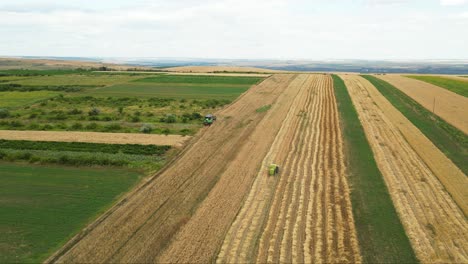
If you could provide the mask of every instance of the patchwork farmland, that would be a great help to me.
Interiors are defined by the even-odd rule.
[[[80,220],[79,230],[69,231],[59,243],[32,259],[53,263],[95,263],[99,262],[136,263],[381,263],[385,262],[404,263],[468,263],[468,182],[465,165],[468,152],[464,110],[467,98],[448,88],[403,76],[378,75],[373,76],[270,72],[266,75],[249,75],[250,70],[235,69],[239,75],[194,75],[195,67],[174,70],[194,72],[186,75],[159,73],[115,73],[116,79],[106,73],[69,73],[46,76],[6,76],[1,84],[12,99],[19,93],[37,93],[36,85],[48,93],[4,107],[3,128],[9,130],[0,132],[0,155],[10,167],[13,161],[31,162],[31,156],[40,152],[54,160],[52,151],[62,149],[69,151],[68,163],[93,148],[111,152],[102,155],[112,161],[124,156],[127,160],[126,169],[139,169],[146,177],[129,174],[133,180],[107,198],[88,221]],[[34,120],[41,121],[45,118],[52,124],[41,133],[32,132],[28,128]],[[218,117],[212,126],[202,127],[200,117],[209,111]],[[148,133],[135,134],[143,123],[153,123],[153,130]],[[435,112],[430,115],[430,99],[436,96],[440,104]],[[106,122],[118,123],[121,128],[105,132]],[[84,79],[69,87],[65,75]],[[268,167],[272,164],[279,165],[279,173],[269,176]],[[96,116],[90,102],[100,110]],[[15,127],[13,122],[19,120],[24,125]],[[216,74],[216,68],[210,68],[209,74]],[[77,111],[66,111],[73,104]],[[98,125],[86,129],[91,121]],[[181,129],[190,129],[190,133],[182,133]],[[123,107],[121,113],[115,106]]]

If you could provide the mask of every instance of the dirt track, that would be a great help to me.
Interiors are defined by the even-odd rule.
[[[461,209],[466,209],[468,184],[466,176],[449,160],[415,127],[397,110],[366,80],[358,76],[342,75],[358,113],[375,156],[378,165],[384,177],[393,201],[417,256],[422,262],[441,263],[453,262],[462,263],[468,262],[468,222]],[[447,193],[446,188],[451,194]]]
[[[435,114],[436,114],[449,123],[464,132],[468,134],[468,98],[467,98],[443,88],[436,86],[426,82],[398,75],[377,75],[377,77],[388,82],[412,98],[426,108],[432,112],[435,100]]]
[[[127,133],[112,133],[90,132],[78,132],[46,131],[24,131],[4,130],[0,130],[0,139],[13,140],[51,141],[60,142],[80,142],[97,143],[120,144],[130,144],[153,145],[159,145],[182,146],[191,136],[171,135],[137,134]]]
[[[251,89],[230,106],[218,113],[218,122],[198,135],[175,161],[158,175],[134,191],[50,258],[48,262],[152,262],[159,261],[183,248],[183,253],[171,261],[205,262],[214,256],[216,248],[223,238],[223,231],[228,229],[235,216],[236,208],[240,208],[242,200],[259,168],[260,163],[277,133],[284,118],[300,86],[301,81],[304,77],[299,76],[291,83],[296,76],[292,75],[274,75]],[[185,236],[192,226],[199,226],[203,222],[209,230],[191,237],[194,246],[182,242],[181,247],[175,245],[181,241],[171,239]],[[269,111],[261,113],[255,110],[260,107],[269,104],[273,105]],[[208,218],[199,218],[209,213],[211,209],[219,214]],[[204,242],[211,239],[215,242]],[[203,239],[198,239],[199,234]]]

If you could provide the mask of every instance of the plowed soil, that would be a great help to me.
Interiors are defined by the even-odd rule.
[[[217,259],[218,263],[275,262],[287,263],[338,262],[350,262],[355,263],[361,261],[352,214],[348,188],[344,170],[342,143],[336,105],[330,76],[316,75],[309,75],[289,111],[287,116],[268,153],[263,160],[263,169],[258,174],[246,201],[224,240],[222,247]],[[266,173],[266,168],[272,161],[283,165],[279,176],[269,177]]]
[[[169,135],[139,134],[125,133],[111,133],[89,132],[73,132],[51,131],[22,131],[0,130],[0,139],[13,140],[47,141],[64,142],[80,142],[97,143],[120,144],[130,144],[153,145],[161,145],[180,146],[184,144],[191,136]]]
[[[218,119],[215,124],[196,135],[178,158],[147,182],[136,189],[94,223],[84,230],[48,259],[48,262],[121,262],[136,263],[162,261],[167,259],[171,262],[204,262],[214,258],[215,253],[234,218],[260,167],[261,162],[274,139],[305,77],[292,75],[275,75],[250,89],[236,101],[225,109],[217,113]],[[265,112],[255,110],[265,105],[272,105],[271,109]],[[189,239],[190,244],[181,240]]]
[[[435,110],[434,113],[452,125],[456,127],[468,135],[468,98],[445,89],[426,82],[405,77],[398,75],[377,75],[377,77],[388,82],[406,94],[430,111]],[[435,108],[434,105],[434,99],[435,101]]]
[[[343,75],[342,77],[346,83],[364,129],[397,211],[403,224],[417,256],[421,262],[429,263],[466,263],[468,259],[468,222],[462,210],[466,208],[468,184],[466,176],[449,160],[415,127],[397,110],[366,80],[359,76]]]

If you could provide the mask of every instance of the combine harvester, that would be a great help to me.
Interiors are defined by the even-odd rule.
[[[205,122],[203,122],[205,126],[211,126],[216,119],[216,116],[212,115],[213,114],[209,114],[205,116],[204,121]]]

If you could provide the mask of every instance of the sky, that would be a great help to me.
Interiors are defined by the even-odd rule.
[[[0,0],[0,56],[37,56],[153,58],[157,57],[190,58],[249,59],[298,59],[315,60],[338,59],[394,60],[431,59],[468,59],[468,0],[225,0],[61,0]]]

